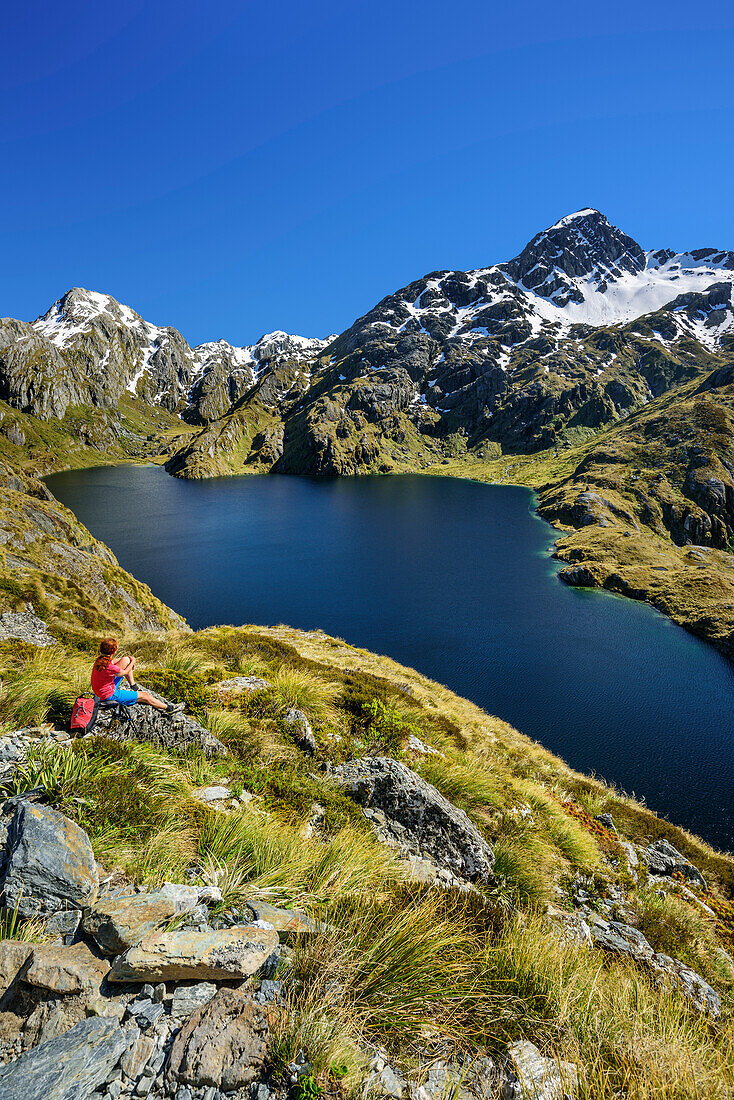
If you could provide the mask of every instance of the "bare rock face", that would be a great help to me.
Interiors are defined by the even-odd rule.
[[[127,1046],[127,1036],[116,1020],[93,1017],[79,1023],[64,1035],[41,1044],[0,1069],[0,1100],[85,1100],[110,1080],[115,1067]]]
[[[139,741],[148,742],[170,749],[181,751],[193,746],[199,748],[208,756],[225,755],[226,749],[217,738],[188,715],[180,714],[169,717],[150,706],[139,703],[125,711],[125,717],[120,717],[115,710],[101,709],[94,733],[119,741]]]
[[[501,1093],[502,1100],[564,1100],[566,1096],[574,1097],[578,1086],[578,1068],[573,1064],[544,1057],[535,1045],[528,1041],[519,1041],[508,1047],[509,1065],[508,1075],[502,1086]]]
[[[353,760],[334,769],[334,776],[343,784],[345,792],[364,807],[381,810],[386,824],[397,840],[421,856],[426,856],[457,878],[474,882],[489,882],[493,876],[494,852],[464,812],[445,799],[437,789],[402,763],[385,757]]]
[[[10,940],[2,940],[0,944],[0,997],[2,997],[31,957],[32,953],[32,944]]]
[[[56,645],[56,639],[49,633],[47,625],[44,621],[34,614],[29,604],[29,610],[22,612],[6,612],[0,615],[0,640],[13,639],[19,639],[40,647],[44,647]]]
[[[52,914],[59,910],[83,908],[95,899],[99,883],[98,872],[91,845],[85,832],[67,817],[51,808],[23,801],[19,804],[10,823],[7,849],[8,853],[3,886],[6,907],[18,910],[19,916],[28,917]]]
[[[259,1077],[264,1067],[267,1051],[270,1021],[267,1011],[253,1001],[249,995],[240,990],[222,989],[208,1004],[193,1014],[175,1038],[170,1054],[168,1073],[169,1086],[173,1088],[178,1084],[200,1087],[213,1086],[226,1093],[251,1083]]]
[[[138,946],[133,946],[115,960],[108,979],[114,982],[159,982],[184,979],[243,979],[257,972],[279,943],[277,931],[250,926],[236,926],[220,930],[160,932],[149,935]]]
[[[689,881],[705,890],[707,885],[702,873],[686,859],[674,846],[664,839],[660,839],[652,844],[642,851],[642,857],[645,861],[651,874],[663,876],[672,876],[675,872],[679,872]]]
[[[83,928],[105,954],[116,955],[139,943],[148,935],[167,926],[174,917],[194,907],[196,900],[189,904],[156,892],[149,894],[139,894],[101,899],[88,909],[83,919]]]
[[[80,943],[70,946],[59,946],[51,944],[33,944],[33,955],[31,963],[23,977],[23,981],[32,986],[59,994],[76,994],[88,991],[98,990],[109,969],[109,962],[95,956],[86,944]]]

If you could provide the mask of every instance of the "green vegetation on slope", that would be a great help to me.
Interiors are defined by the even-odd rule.
[[[709,884],[707,900],[724,914],[734,895],[734,862],[595,779],[585,778],[504,723],[410,669],[317,632],[219,627],[193,634],[127,635],[123,644],[138,655],[138,677],[186,703],[227,746],[226,756],[209,760],[195,750],[181,753],[99,737],[31,751],[11,789],[42,784],[54,804],[88,831],[99,861],[118,883],[182,880],[188,872],[222,888],[224,909],[252,896],[304,909],[324,922],[321,933],[296,941],[286,1011],[279,1020],[277,1052],[285,1065],[302,1046],[314,1063],[314,1083],[334,1095],[349,1096],[365,1070],[365,1040],[384,1044],[393,1060],[409,1073],[424,1058],[457,1048],[501,1054],[510,1040],[527,1036],[551,1056],[577,1062],[583,1069],[580,1096],[588,1100],[624,1094],[632,1099],[727,1096],[733,1080],[734,968],[723,950],[734,926],[711,918],[672,887],[665,892],[643,870],[633,882],[615,836],[592,818],[606,811],[629,840],[643,844],[664,835],[704,872]],[[496,850],[495,884],[479,892],[436,889],[410,879],[404,862],[376,841],[362,813],[330,778],[330,764],[372,752],[401,759],[464,810]],[[580,882],[594,899],[611,899],[658,947],[693,965],[723,996],[719,1022],[698,1015],[680,994],[628,963],[564,938],[545,914],[548,903],[570,909]],[[64,721],[93,656],[94,637],[84,647],[33,655],[23,642],[0,642],[0,718],[10,730],[22,722]],[[253,797],[248,803],[215,810],[195,799],[198,787],[221,782]],[[293,704],[305,711],[317,739],[315,756],[303,755],[283,718]],[[241,674],[260,676],[270,685],[244,697],[222,695],[211,685]]]

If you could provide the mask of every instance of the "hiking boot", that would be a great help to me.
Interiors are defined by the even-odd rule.
[[[184,708],[184,703],[173,704],[175,703],[168,703],[164,715],[170,717],[183,712]]]

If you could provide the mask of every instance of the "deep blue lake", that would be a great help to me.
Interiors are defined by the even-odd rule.
[[[118,555],[118,561],[197,628],[220,623],[288,624],[305,629],[317,628],[412,666],[520,729],[585,773],[594,772],[721,848],[734,849],[734,665],[646,605],[601,592],[572,590],[557,579],[559,565],[549,557],[555,532],[533,512],[533,496],[528,490],[429,476],[405,476],[322,479],[299,477],[242,477],[195,482],[172,479],[162,468],[126,466],[67,472],[46,479],[51,491]]]

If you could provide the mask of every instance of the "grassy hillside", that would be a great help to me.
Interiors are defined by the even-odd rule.
[[[734,1082],[734,967],[726,950],[733,942],[734,861],[598,781],[583,776],[503,722],[409,669],[314,631],[219,627],[194,634],[128,635],[123,644],[138,655],[140,680],[183,702],[227,747],[227,755],[212,762],[191,749],[186,755],[98,738],[31,751],[13,788],[44,784],[53,803],[87,829],[101,864],[117,883],[183,881],[188,872],[223,889],[223,909],[253,897],[300,908],[326,922],[319,935],[298,939],[278,1048],[285,1062],[303,1045],[313,1062],[315,1095],[352,1096],[365,1071],[370,1043],[378,1043],[408,1077],[428,1058],[463,1050],[501,1056],[509,1041],[527,1036],[549,1056],[574,1061],[583,1068],[579,1096],[644,1098],[727,1097]],[[330,765],[365,753],[400,758],[464,811],[495,848],[495,885],[467,893],[427,886],[410,878],[406,863],[376,841],[364,816],[331,779]],[[94,643],[90,635],[86,648],[37,653],[21,642],[0,643],[0,718],[6,730],[46,720],[62,723],[86,678]],[[722,1018],[715,1022],[696,1012],[680,993],[627,962],[564,936],[553,912],[574,910],[582,888],[592,907],[636,924],[655,947],[693,966],[722,996]],[[665,836],[707,877],[709,916],[674,883],[650,878],[642,865],[634,882],[615,834],[593,818],[610,812],[621,835],[641,845]],[[210,685],[242,673],[264,677],[270,686],[245,698],[221,701]],[[197,788],[221,782],[253,796],[249,803],[213,810],[195,799]],[[283,716],[294,705],[307,714],[316,738],[316,753],[308,757],[295,745]]]

